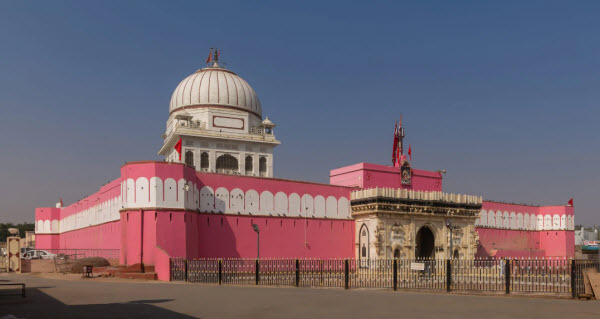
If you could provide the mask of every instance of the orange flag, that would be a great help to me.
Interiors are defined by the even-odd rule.
[[[178,153],[179,155],[179,160],[181,161],[182,142],[182,141],[181,137],[175,145],[174,148]]]
[[[211,49],[208,57],[206,61],[206,63],[210,63],[212,60],[212,49]]]

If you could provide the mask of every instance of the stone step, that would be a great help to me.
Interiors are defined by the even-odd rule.
[[[116,277],[128,279],[134,279],[153,280],[157,280],[157,274],[154,272],[147,272],[143,273],[136,272],[132,273],[120,273],[116,275]]]

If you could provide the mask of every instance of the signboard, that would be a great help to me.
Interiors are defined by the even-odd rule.
[[[584,240],[582,248],[582,250],[599,250],[599,241],[585,240]]]
[[[425,263],[423,263],[411,262],[411,270],[421,270],[421,271],[425,270]]]

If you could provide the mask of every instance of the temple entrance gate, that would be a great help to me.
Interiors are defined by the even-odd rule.
[[[419,229],[416,236],[415,257],[418,258],[428,258],[433,259],[435,256],[435,238],[433,233],[428,226],[424,226]]]

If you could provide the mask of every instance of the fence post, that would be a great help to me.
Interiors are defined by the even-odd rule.
[[[349,289],[349,261],[347,258],[345,261],[345,289]]]
[[[446,262],[446,288],[447,292],[451,292],[452,274],[452,261],[451,259],[447,259]]]
[[[396,291],[397,289],[397,282],[398,268],[397,259],[394,259],[393,262],[393,290]]]
[[[256,259],[255,264],[256,275],[255,276],[256,281],[256,285],[259,285],[260,276],[259,274],[260,268],[259,263],[259,259]]]
[[[511,279],[510,272],[510,259],[505,259],[505,278],[506,292],[504,293],[509,294],[510,292],[510,277]]]
[[[187,283],[188,279],[188,261],[186,258],[184,261],[185,268],[184,266],[184,278]]]
[[[576,280],[576,263],[574,259],[572,259],[571,262],[571,286],[572,298],[576,298],[577,297]]]
[[[220,258],[218,261],[218,282],[220,286],[222,283],[222,261]]]
[[[295,283],[296,287],[299,287],[300,275],[300,263],[299,259],[296,259],[295,262],[295,279],[296,277]]]

